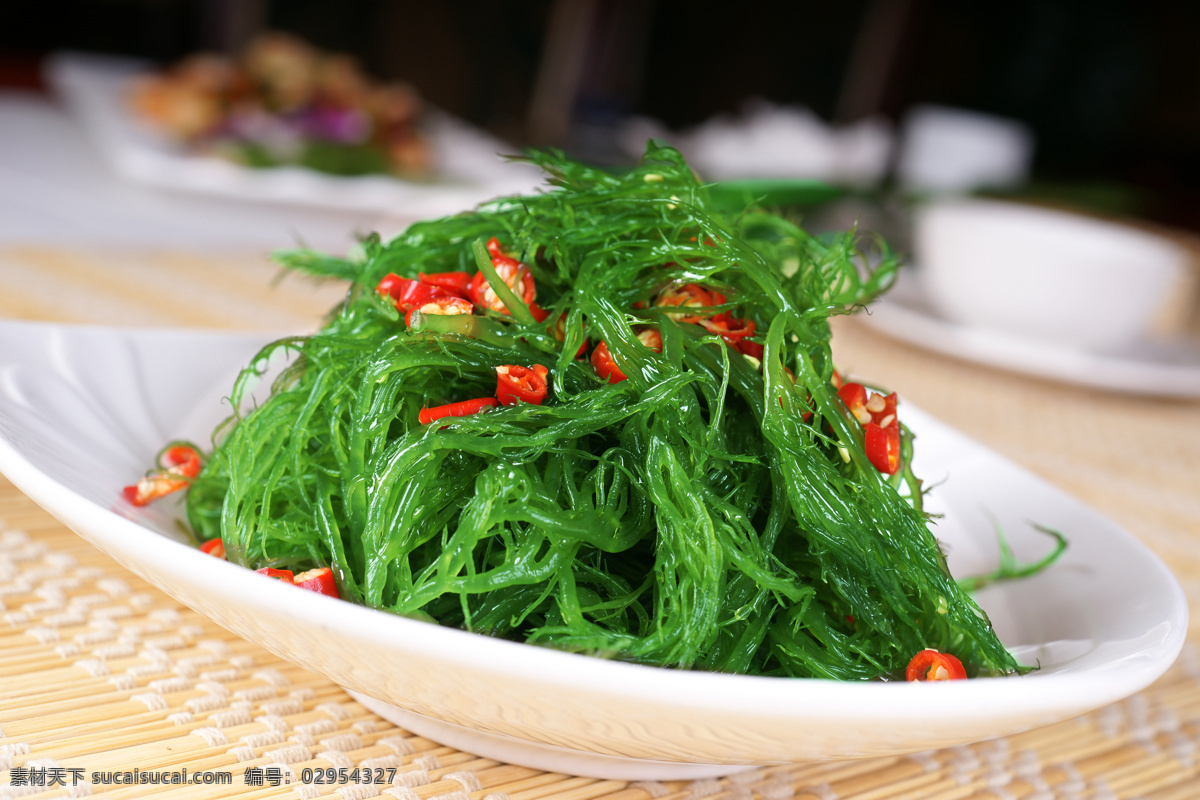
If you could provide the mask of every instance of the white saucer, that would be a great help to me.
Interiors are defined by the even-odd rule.
[[[966,326],[944,319],[924,298],[916,281],[910,277],[900,281],[891,293],[871,305],[869,312],[859,316],[869,327],[901,341],[950,356],[1003,369],[1058,381],[1126,393],[1179,398],[1200,398],[1200,343],[1177,340],[1132,342],[1119,348],[1092,351],[1023,338],[1001,331]]]

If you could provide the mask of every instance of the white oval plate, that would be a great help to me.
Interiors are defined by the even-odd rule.
[[[993,514],[1020,558],[1037,558],[1051,543],[1027,525],[1030,520],[1065,531],[1072,545],[1060,563],[1037,577],[986,589],[979,598],[1006,644],[1026,663],[1040,662],[1041,670],[1028,676],[934,684],[864,683],[780,679],[670,670],[609,661],[470,634],[303,592],[203,554],[182,541],[171,502],[137,510],[120,498],[120,488],[140,476],[164,442],[181,435],[202,441],[226,410],[218,402],[233,375],[261,345],[261,335],[77,327],[0,321],[0,471],[41,506],[128,568],[223,626],[285,658],[409,716],[423,714],[434,736],[470,742],[476,753],[502,747],[505,760],[569,773],[625,779],[695,777],[733,771],[744,765],[905,754],[1000,736],[1088,711],[1141,690],[1166,670],[1182,647],[1188,617],[1184,596],[1169,570],[1130,534],[1071,498],[910,406],[903,414],[918,436],[918,472],[938,487],[933,504],[946,516],[937,527],[956,575],[986,573],[997,561]]]

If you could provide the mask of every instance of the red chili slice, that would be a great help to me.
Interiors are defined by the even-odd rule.
[[[217,538],[204,542],[199,549],[205,553],[221,559],[226,559],[226,552],[221,538]]]
[[[765,349],[763,345],[746,339],[741,339],[734,346],[737,351],[761,361],[764,357],[765,353]]]
[[[381,279],[376,288],[376,292],[383,297],[389,297],[394,300],[398,298],[403,289],[403,282],[410,280],[402,277],[394,273],[389,273]]]
[[[866,411],[867,391],[861,383],[845,383],[838,391],[839,396],[861,425],[871,421],[870,412]]]
[[[565,323],[567,315],[564,313],[557,319],[552,332],[558,342],[565,342]],[[575,355],[576,359],[580,358],[587,350],[589,345],[588,341],[585,337]]]
[[[294,576],[291,570],[271,568],[262,568],[255,570],[256,573],[272,578],[280,580],[288,584],[294,584]]]
[[[593,351],[590,360],[594,370],[599,377],[611,383],[616,383],[626,380],[627,376],[617,366],[605,342],[601,341]]]
[[[126,499],[135,506],[144,506],[164,496],[188,487],[201,470],[202,464],[201,457],[196,449],[187,445],[176,445],[166,449],[160,457],[159,464],[162,470],[139,479],[136,484],[124,487],[123,492]]]
[[[458,417],[467,416],[501,405],[495,397],[486,397],[462,401],[431,408],[422,408],[419,414],[419,421],[423,426],[445,417]]]
[[[296,586],[328,596],[340,599],[340,594],[331,567],[320,567],[294,575],[293,581]]]
[[[405,322],[407,326],[412,327],[412,314],[417,311],[423,314],[444,315],[469,315],[473,313],[474,307],[472,303],[464,298],[453,296],[443,296],[430,299],[407,310],[405,314]]]
[[[885,396],[876,392],[869,392],[860,383],[848,382],[841,385],[837,393],[857,421],[863,426],[865,451],[869,461],[882,473],[893,474],[900,468],[900,430],[896,409],[898,400],[895,393]]]
[[[899,469],[900,455],[900,440],[898,423],[889,426],[884,428],[874,423],[867,423],[864,427],[865,449],[866,455],[873,466],[881,472],[890,475],[895,473]]]
[[[390,298],[395,307],[402,312],[407,312],[413,308],[443,298],[454,298],[458,296],[453,292],[440,286],[423,283],[419,281],[401,277],[393,273],[389,273],[380,282],[377,287],[377,292],[382,296]]]
[[[452,271],[453,272],[430,273],[418,273],[418,280],[422,283],[444,289],[464,298],[467,298],[472,278],[470,274],[464,271]]]
[[[515,405],[521,402],[540,405],[548,393],[546,378],[548,371],[546,367],[540,364],[536,364],[531,368],[515,365],[504,365],[496,367],[497,377],[497,387],[496,396],[501,404],[507,406]]]
[[[909,663],[906,670],[906,681],[931,681],[960,680],[967,679],[967,674],[960,660],[952,655],[939,652],[933,649],[925,649],[916,654]]]
[[[535,281],[527,266],[503,253],[498,239],[492,237],[487,244],[487,249],[492,258],[492,264],[500,278],[533,311],[536,289]],[[481,271],[475,274],[468,288],[467,297],[478,307],[484,310],[491,310],[506,315],[511,313],[488,282],[485,274]],[[538,308],[544,320],[546,312]]]
[[[616,364],[606,343],[602,341],[593,352],[591,358],[591,363],[598,376],[610,383],[617,383],[628,379],[627,377]],[[638,339],[647,347],[656,352],[662,352],[662,337],[657,329],[647,329],[638,333]]]
[[[695,309],[701,311],[708,307],[726,304],[726,298],[722,293],[708,289],[698,284],[690,283],[682,285],[669,287],[661,292],[655,301],[654,306],[677,307]],[[667,314],[672,318],[682,322],[691,323],[696,323],[712,313],[707,314],[688,315],[684,314]]]

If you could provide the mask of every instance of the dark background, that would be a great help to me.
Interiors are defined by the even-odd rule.
[[[7,3],[0,19],[0,85],[38,87],[38,61],[52,50],[67,48],[134,55],[165,63],[198,49],[232,49],[262,27],[293,31],[324,48],[355,53],[374,76],[411,81],[430,101],[518,144],[557,144],[588,158],[619,160],[608,132],[627,113],[650,115],[677,129],[735,110],[750,96],[809,106],[826,120],[847,122],[872,113],[898,120],[913,104],[936,103],[995,113],[1025,121],[1037,135],[1034,189],[1200,231],[1200,3],[1085,0],[1021,0],[965,3],[948,0],[841,0],[837,2],[688,2],[684,0],[458,0],[447,2],[368,0],[48,0],[38,3]]]

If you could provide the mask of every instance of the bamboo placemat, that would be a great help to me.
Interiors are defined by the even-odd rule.
[[[1200,652],[1195,628],[1180,661],[1156,685],[1128,700],[1064,723],[968,747],[898,758],[763,768],[722,780],[625,783],[546,773],[485,760],[416,736],[374,716],[329,682],[242,641],[149,586],[64,528],[0,479],[0,797],[156,797],[401,797],[407,800],[696,800],[846,800],[1063,798],[1173,800],[1200,798]],[[1200,604],[1200,403],[1109,395],[1003,373],[926,354],[881,338],[852,320],[836,325],[835,352],[844,368],[868,376],[1099,508],[1145,541],[1175,570],[1191,599],[1194,620]],[[0,248],[0,313],[2,317],[131,325],[172,325],[301,330],[311,327],[342,291],[290,279],[271,287],[276,270],[254,253],[218,258],[173,253],[69,251],[32,246]],[[226,785],[104,785],[90,780],[92,772],[162,773],[187,768],[190,775],[229,773]],[[381,770],[384,783],[303,783],[318,770]]]

